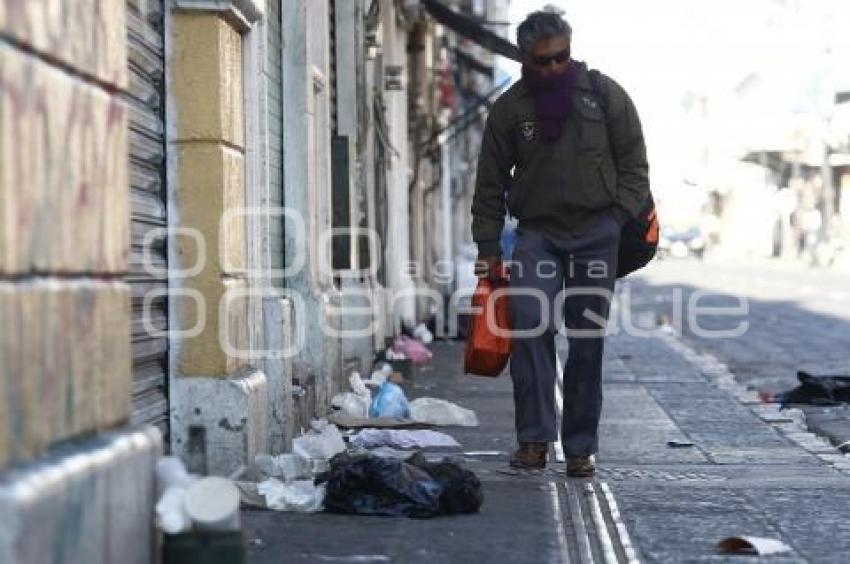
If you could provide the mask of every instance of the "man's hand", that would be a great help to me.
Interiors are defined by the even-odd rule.
[[[502,279],[501,268],[501,257],[497,256],[491,257],[481,257],[475,262],[474,274],[480,278],[486,278],[492,281],[497,281]]]

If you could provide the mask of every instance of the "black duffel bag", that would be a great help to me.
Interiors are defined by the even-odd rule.
[[[637,217],[630,217],[622,227],[618,253],[617,278],[621,278],[647,265],[657,252],[659,236],[659,226],[654,199],[650,192],[643,207]]]
[[[635,217],[631,217],[627,220],[622,229],[618,254],[617,278],[621,278],[647,265],[657,252],[659,236],[659,226],[654,198],[650,191],[639,214]],[[589,79],[595,95],[605,116],[606,127],[609,127],[608,118],[607,98],[602,91],[600,84],[599,72],[595,69],[589,71]],[[609,139],[611,134],[609,129]]]

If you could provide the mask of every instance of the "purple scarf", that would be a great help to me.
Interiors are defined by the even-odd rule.
[[[534,96],[535,113],[540,124],[540,136],[544,143],[550,143],[556,141],[560,138],[564,121],[572,110],[572,98],[571,94],[575,85],[577,76],[576,65],[572,60],[564,73],[542,77],[539,72],[524,65],[522,69],[522,77]]]

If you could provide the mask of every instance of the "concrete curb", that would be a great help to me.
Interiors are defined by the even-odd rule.
[[[789,440],[821,460],[826,464],[845,474],[850,475],[850,457],[842,453],[823,437],[810,431],[806,423],[805,415],[802,410],[795,408],[780,410],[779,405],[762,403],[757,392],[738,382],[734,373],[730,371],[727,365],[719,360],[713,354],[699,352],[687,344],[678,336],[666,334],[659,337],[668,347],[699,370],[702,375],[719,389],[727,392],[762,420],[770,425]]]

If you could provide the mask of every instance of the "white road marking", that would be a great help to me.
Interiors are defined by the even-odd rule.
[[[604,560],[607,564],[617,564],[618,561],[611,537],[606,523],[594,488],[592,484],[588,482],[584,486],[584,490],[590,506],[595,528],[597,538],[601,547]]]
[[[585,563],[591,563],[594,561],[590,541],[581,507],[580,499],[575,491],[575,485],[568,480],[562,484],[567,492],[571,518],[577,541],[577,550],[579,554],[579,561]]]
[[[606,482],[600,482],[599,487],[602,491],[606,499],[611,516],[617,528],[620,543],[624,550],[628,564],[638,564],[639,560],[636,552],[632,544],[627,528],[623,522],[614,496],[609,486]]]
[[[560,562],[570,563],[568,545],[565,532],[565,524],[563,518],[563,511],[561,506],[560,497],[557,486],[554,482],[549,482],[550,499],[552,504],[552,512],[554,519],[555,532],[558,545],[558,550],[560,558]]]
[[[556,368],[556,375],[555,398],[558,413],[563,417],[562,413],[563,407],[563,370],[562,361],[558,355],[556,346],[555,358]],[[554,446],[555,454],[555,458],[557,462],[563,463],[565,460],[561,438],[561,424],[558,420],[557,429],[557,440]]]

